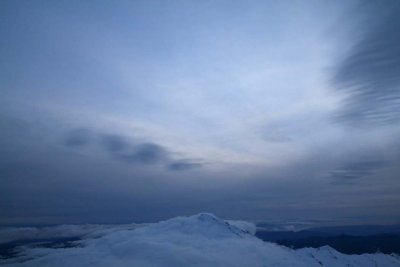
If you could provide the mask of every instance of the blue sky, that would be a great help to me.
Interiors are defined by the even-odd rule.
[[[383,223],[398,222],[400,214],[396,208],[399,204],[399,121],[400,115],[398,34],[394,25],[400,24],[395,15],[400,6],[392,0],[379,3],[351,1],[91,1],[2,1],[0,10],[0,63],[1,143],[4,151],[0,156],[0,223],[60,223],[152,221],[177,215],[208,211],[226,218],[257,220],[288,220],[325,219]]]

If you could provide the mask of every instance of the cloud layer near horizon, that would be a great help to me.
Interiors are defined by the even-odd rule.
[[[223,221],[211,214],[200,214],[189,217],[179,217],[147,226],[134,229],[116,228],[110,228],[96,237],[86,235],[82,240],[74,242],[71,247],[58,248],[32,247],[25,247],[22,254],[14,258],[4,260],[0,259],[0,263],[7,267],[16,266],[86,266],[90,265],[101,266],[223,266],[243,266],[248,264],[252,266],[264,266],[268,265],[277,266],[348,266],[352,264],[359,266],[398,266],[399,260],[396,256],[380,254],[344,255],[327,246],[320,248],[308,248],[295,250],[263,241],[253,236],[249,229],[254,228],[251,223]]]

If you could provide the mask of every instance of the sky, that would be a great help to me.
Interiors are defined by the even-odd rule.
[[[152,222],[180,215],[210,212],[222,218],[269,222],[332,222],[345,224],[400,223],[400,140],[400,22],[398,1],[187,1],[14,1],[2,0],[0,6],[0,225],[36,224]]]

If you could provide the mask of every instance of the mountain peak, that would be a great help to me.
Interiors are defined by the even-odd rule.
[[[230,238],[243,237],[251,235],[250,231],[249,231],[238,223],[236,224],[234,221],[230,222],[225,221],[210,213],[201,213],[187,217],[182,217],[184,216],[174,218],[155,224],[151,225],[147,230],[151,230],[155,232],[165,233],[166,232],[173,232],[184,235],[190,235],[199,237],[215,239],[220,238]]]

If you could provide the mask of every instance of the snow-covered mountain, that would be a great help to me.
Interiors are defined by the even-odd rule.
[[[30,247],[25,249],[19,257],[0,261],[5,266],[76,266],[101,266],[114,267],[133,266],[137,267],[160,266],[253,266],[308,266],[360,266],[364,267],[373,266],[400,266],[400,259],[398,255],[371,254],[355,255],[344,255],[329,247],[323,247],[319,249],[308,248],[306,249],[294,250],[271,243],[264,242],[253,235],[255,227],[251,223],[226,221],[222,220],[211,214],[203,213],[189,217],[178,217],[165,221],[141,227],[117,227],[113,229],[101,230],[98,234],[91,232],[73,246],[60,248]]]

